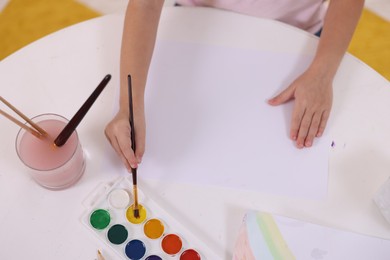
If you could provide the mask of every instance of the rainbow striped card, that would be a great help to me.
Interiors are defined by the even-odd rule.
[[[372,259],[381,260],[386,260],[390,259],[390,240],[381,239],[335,229],[289,218],[270,214],[263,212],[256,212],[252,211],[247,213],[239,232],[234,251],[233,260],[265,260],[263,259],[288,260],[294,259],[343,260],[347,259],[362,260]]]

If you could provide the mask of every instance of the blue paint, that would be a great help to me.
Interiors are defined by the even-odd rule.
[[[152,255],[148,256],[145,260],[162,260],[162,258],[156,255]]]
[[[125,248],[125,253],[129,259],[134,260],[138,260],[142,258],[144,256],[146,251],[145,244],[141,241],[137,239],[135,239],[128,242]]]

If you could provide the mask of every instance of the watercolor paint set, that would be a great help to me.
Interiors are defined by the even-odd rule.
[[[144,194],[142,190],[138,189],[140,212],[140,218],[134,218],[134,212],[132,182],[131,176],[128,177],[122,177],[113,183],[102,185],[95,190],[87,199],[88,203],[87,210],[82,218],[83,224],[116,252],[123,259],[140,260],[157,260],[161,259],[178,260],[220,259],[187,229],[155,202]]]

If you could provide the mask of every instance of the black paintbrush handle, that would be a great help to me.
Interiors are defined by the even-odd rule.
[[[132,82],[131,77],[132,76],[128,75],[128,87],[129,105],[129,119],[131,134],[131,147],[135,154],[136,146],[135,139],[134,120],[133,106],[132,89]]]
[[[55,145],[59,147],[64,145],[76,128],[82,120],[98,97],[103,90],[111,79],[111,75],[107,74],[97,87],[77,112],[57,137],[54,141]]]
[[[129,121],[131,133],[131,147],[135,155],[136,149],[135,134],[134,119],[133,106],[132,87],[132,82],[131,75],[128,75],[128,85],[129,113]],[[133,185],[137,185],[137,169],[135,168],[131,168],[132,175],[133,179]]]
[[[133,185],[137,185],[137,168],[131,168],[133,183]]]

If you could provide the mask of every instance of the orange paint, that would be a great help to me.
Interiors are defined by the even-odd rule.
[[[173,234],[169,234],[165,236],[162,241],[161,246],[164,252],[170,255],[174,255],[178,253],[182,248],[182,242],[181,238],[177,235]]]
[[[147,221],[144,226],[144,232],[147,237],[152,239],[156,239],[162,236],[164,231],[164,226],[162,222],[160,220],[156,219],[151,219]]]

